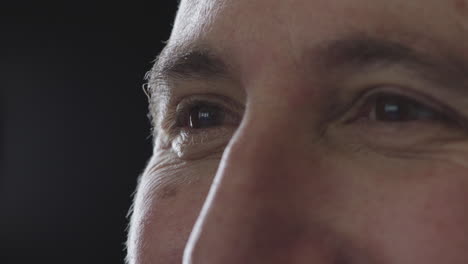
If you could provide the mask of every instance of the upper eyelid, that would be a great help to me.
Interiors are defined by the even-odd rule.
[[[401,97],[401,98],[411,102],[417,103],[423,106],[430,108],[435,108],[432,110],[439,111],[444,111],[443,106],[442,107],[441,103],[435,102],[433,102],[433,99],[423,95],[412,95],[414,94],[409,95],[406,93],[401,93],[400,91],[396,92],[382,91],[376,91],[378,92],[373,92],[368,95],[366,100],[375,99],[380,96],[386,96]]]
[[[177,104],[175,109],[176,113],[183,111],[192,106],[203,103],[212,106],[218,106],[221,104],[218,102],[212,102],[214,101],[209,99],[195,98],[188,98],[184,100],[182,100]]]
[[[181,104],[189,104],[190,102],[195,103],[206,103],[224,107],[231,111],[236,112],[243,113],[245,108],[244,106],[232,99],[226,96],[218,94],[208,93],[203,94],[190,95],[180,98],[176,99],[170,108],[176,109],[180,107]]]
[[[436,99],[432,96],[416,91],[413,89],[404,88],[395,86],[384,86],[384,88],[375,88],[369,91],[362,96],[362,101],[367,101],[372,100],[379,96],[396,96],[404,98],[407,100],[417,103],[421,105],[432,109],[435,111],[443,113],[446,112],[454,112],[454,110],[447,106],[441,101]]]

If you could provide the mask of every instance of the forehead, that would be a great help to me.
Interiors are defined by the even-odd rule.
[[[349,33],[358,33],[400,41],[421,41],[420,45],[430,44],[434,47],[441,46],[445,49],[451,49],[454,53],[467,55],[466,41],[468,41],[468,21],[467,0],[410,0],[276,0],[182,0],[169,43],[169,47],[182,48],[192,45],[208,46],[219,54],[229,54],[229,60],[252,66],[258,65],[277,56],[299,61],[304,50],[325,41],[338,38]]]
[[[378,26],[408,26],[412,24],[416,27],[437,31],[442,28],[446,30],[449,24],[459,30],[466,26],[468,18],[468,0],[449,0],[445,1],[435,0],[347,0],[258,0],[254,1],[248,0],[182,0],[176,20],[173,36],[187,35],[196,35],[209,32],[219,32],[215,28],[222,28],[226,36],[241,28],[259,33],[256,29],[260,27],[264,29],[277,29],[278,25],[288,26],[292,29],[302,32],[306,29],[310,29],[327,31],[332,26],[360,27],[363,31]],[[436,26],[431,29],[427,26]]]

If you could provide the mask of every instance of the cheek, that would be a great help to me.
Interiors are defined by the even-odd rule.
[[[336,178],[335,186],[339,186],[332,202],[338,205],[332,208],[335,220],[334,227],[338,228],[339,234],[345,234],[351,245],[365,249],[378,259],[375,263],[396,264],[412,264],[416,263],[433,264],[445,263],[456,264],[464,264],[468,262],[468,168],[443,161],[427,160],[416,161],[412,160],[406,160],[387,166],[391,162],[387,159],[386,162],[367,162],[367,166],[356,162],[349,164],[341,162],[342,167],[334,170],[336,174],[328,176]],[[360,253],[352,252],[351,255]]]
[[[192,168],[185,168],[179,169],[169,175],[169,171],[164,175],[157,175],[157,172],[152,175],[145,175],[138,190],[134,213],[131,225],[131,241],[135,241],[135,245],[129,255],[134,255],[135,263],[141,264],[152,263],[164,263],[171,264],[181,263],[184,248],[197,217],[202,206],[211,183],[211,177],[205,176],[214,174],[213,169],[206,169],[212,166],[208,166],[204,169]],[[191,175],[184,176],[184,181],[151,183],[150,178],[158,179],[159,178],[170,181],[171,178],[182,178],[181,175],[189,171]]]
[[[377,235],[376,240],[381,244],[392,263],[399,263],[403,264],[418,263],[434,264],[439,263],[468,263],[468,214],[468,171],[464,170],[439,170],[425,173],[431,180],[422,184],[405,187],[395,191],[394,195],[383,203],[381,208],[376,208],[375,211],[380,213],[375,218],[375,224],[371,226],[371,233]]]

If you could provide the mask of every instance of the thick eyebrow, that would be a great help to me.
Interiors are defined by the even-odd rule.
[[[170,79],[177,80],[202,79],[210,79],[226,77],[228,76],[228,67],[226,63],[207,48],[191,48],[187,50],[172,49],[168,48],[165,52],[164,50],[157,59],[154,67],[151,72],[151,79],[156,80],[166,80]]]
[[[336,68],[336,67],[341,68],[367,66],[372,66],[376,64],[391,64],[400,62],[413,61],[419,63],[420,59],[413,56],[414,52],[412,49],[405,45],[395,42],[373,38],[369,38],[361,36],[358,37],[354,36],[353,37],[334,40],[321,45],[314,49],[314,54],[319,54],[319,56],[315,56],[320,59],[314,61],[321,67],[329,69],[329,67]]]
[[[325,43],[314,50],[313,54],[319,54],[314,58],[317,58],[313,63],[315,67],[326,71],[345,70],[354,73],[364,71],[369,68],[377,68],[395,65],[405,67],[409,69],[420,77],[428,80],[446,85],[455,86],[460,86],[468,83],[468,62],[460,56],[449,51],[435,47],[430,47],[423,50],[414,48],[411,46],[418,47],[417,42],[410,45],[387,39],[375,38],[359,35],[355,35],[350,37],[336,40]],[[464,87],[466,91],[468,93],[468,87]]]

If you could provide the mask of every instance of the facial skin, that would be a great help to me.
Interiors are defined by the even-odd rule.
[[[468,44],[468,1],[412,0],[188,0],[182,1],[168,45],[159,58],[150,76],[151,110],[154,126],[154,154],[139,181],[128,238],[128,262],[132,264],[163,263],[167,264],[302,263],[329,264],[467,264],[468,257]]]

